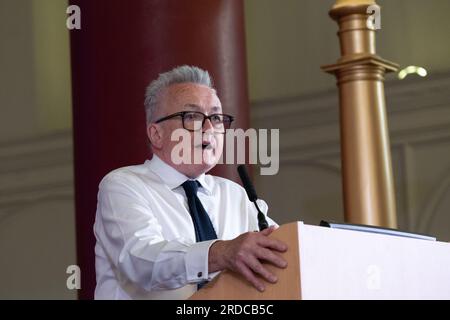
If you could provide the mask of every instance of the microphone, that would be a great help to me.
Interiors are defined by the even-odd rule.
[[[261,231],[268,228],[268,223],[264,215],[259,208],[256,201],[258,198],[256,192],[252,183],[247,173],[245,165],[239,165],[237,169],[244,188],[245,189],[247,194],[250,201],[254,203],[258,212],[257,219],[258,217],[258,222],[259,230]]]

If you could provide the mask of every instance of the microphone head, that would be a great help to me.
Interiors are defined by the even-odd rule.
[[[249,200],[253,202],[257,200],[259,198],[258,197],[250,179],[246,170],[246,169],[245,165],[239,165],[237,169],[244,188],[246,190]]]

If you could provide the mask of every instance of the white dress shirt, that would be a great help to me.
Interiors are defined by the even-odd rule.
[[[186,299],[197,290],[197,283],[206,280],[210,280],[213,275],[208,272],[208,249],[215,240],[196,243],[194,226],[190,214],[184,190],[181,184],[189,179],[154,155],[152,160],[147,160],[144,164],[117,169],[105,176],[99,185],[98,201],[94,231],[97,240],[95,248],[96,260],[96,284],[95,299]],[[245,190],[239,185],[227,179],[203,174],[197,178],[201,185],[198,192],[198,196],[210,218],[219,239],[226,240],[232,239],[245,232],[258,230],[257,213],[254,204],[248,200]],[[263,213],[267,214],[267,204],[259,199],[258,204]],[[269,225],[275,224],[272,220],[268,219]]]

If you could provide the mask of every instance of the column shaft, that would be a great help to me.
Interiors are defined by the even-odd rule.
[[[341,49],[341,56],[336,64],[322,67],[324,70],[337,76],[339,90],[340,108],[341,150],[345,218],[347,222],[382,226],[395,228],[397,226],[394,183],[393,179],[386,111],[384,89],[384,73],[397,70],[397,65],[383,59],[376,55],[375,46],[375,30],[367,25],[368,16],[366,12],[368,4],[354,4],[350,1],[338,1],[338,5],[334,6],[330,14],[339,24],[339,34]]]

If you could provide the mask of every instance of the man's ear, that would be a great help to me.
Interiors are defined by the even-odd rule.
[[[151,144],[153,148],[157,149],[161,149],[162,147],[162,127],[157,124],[152,123],[147,126],[147,135]]]

